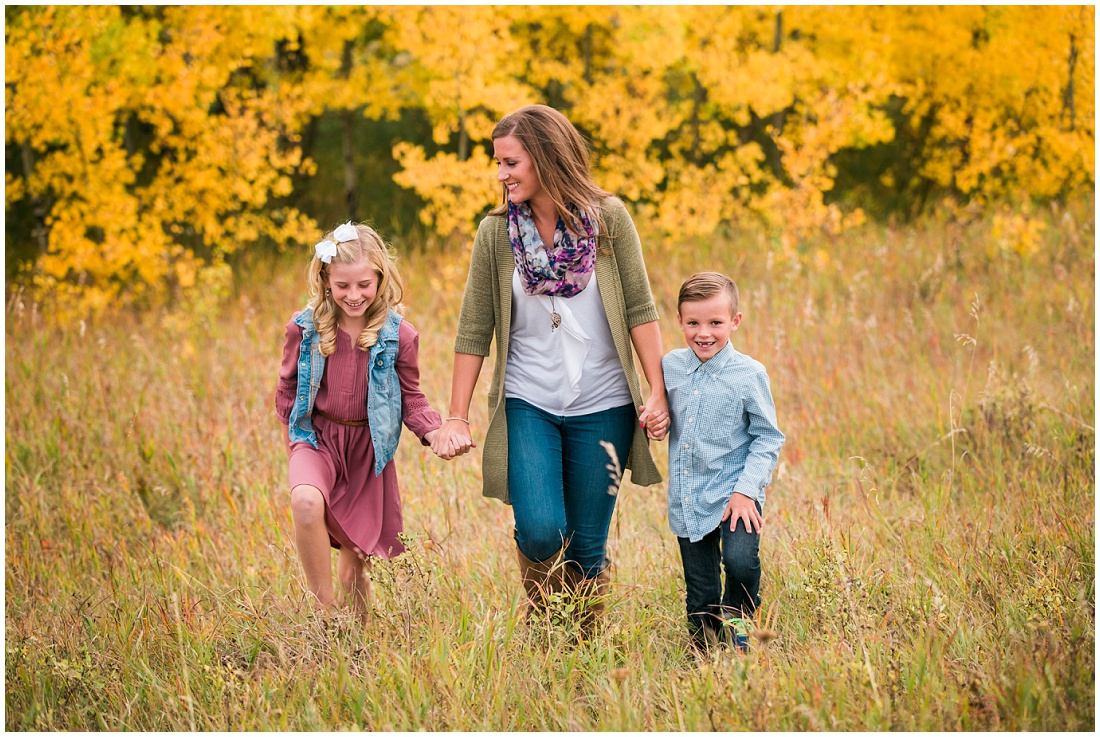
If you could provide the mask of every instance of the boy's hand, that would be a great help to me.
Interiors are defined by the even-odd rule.
[[[650,440],[662,440],[665,436],[670,424],[667,397],[663,392],[659,393],[654,392],[650,395],[645,404],[639,407],[639,423],[646,431]]]
[[[722,520],[730,519],[730,532],[735,531],[738,518],[744,520],[746,531],[750,533],[759,533],[762,527],[762,517],[757,509],[755,501],[747,496],[734,492],[726,506]]]

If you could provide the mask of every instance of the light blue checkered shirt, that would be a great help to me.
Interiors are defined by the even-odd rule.
[[[765,504],[765,488],[770,482],[785,436],[777,428],[776,412],[765,367],[761,363],[737,351],[727,342],[726,346],[708,361],[702,363],[690,348],[674,350],[663,357],[662,364],[670,411],[668,514],[670,529],[676,535],[697,542],[719,526],[728,501],[735,491]]]

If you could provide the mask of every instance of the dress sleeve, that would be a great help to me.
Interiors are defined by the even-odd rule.
[[[284,424],[288,424],[291,411],[294,403],[297,390],[298,368],[297,363],[299,356],[302,337],[302,328],[292,320],[286,325],[286,335],[282,360],[279,370],[279,376],[275,396],[275,407],[278,418]]]
[[[399,345],[396,363],[396,369],[401,388],[402,412],[402,420],[408,429],[418,437],[423,445],[429,444],[424,438],[425,434],[441,427],[441,415],[433,409],[419,386],[420,376],[418,363],[419,345],[419,335],[411,324],[403,320],[399,329]]]

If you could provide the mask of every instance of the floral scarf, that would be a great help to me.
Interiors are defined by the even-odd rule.
[[[568,232],[562,219],[558,218],[552,247],[547,247],[539,236],[529,204],[525,202],[518,205],[508,201],[508,230],[515,261],[526,294],[572,297],[584,290],[590,281],[595,266],[597,228],[586,212],[570,204],[569,209],[582,223],[584,234],[574,240]]]

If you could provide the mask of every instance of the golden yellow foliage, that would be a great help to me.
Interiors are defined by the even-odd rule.
[[[240,248],[266,240],[279,243],[304,237],[313,224],[292,208],[272,208],[270,199],[290,193],[290,176],[302,162],[298,150],[281,142],[302,101],[276,88],[254,89],[247,76],[257,74],[286,20],[284,9],[176,7],[125,15],[119,7],[31,7],[9,16],[7,47],[7,141],[33,150],[33,170],[24,172],[24,184],[8,193],[8,206],[19,196],[49,202],[47,239],[34,275],[34,285],[56,305],[53,314],[61,323],[92,315],[109,307],[134,303],[152,307],[195,288],[200,271]]]
[[[931,203],[986,205],[1063,197],[1095,183],[1094,8],[1087,6],[594,6],[301,6],[27,7],[9,10],[6,44],[6,141],[23,167],[6,175],[6,206],[33,209],[39,241],[32,281],[44,294],[56,296],[62,318],[128,303],[154,306],[203,284],[202,274],[242,247],[302,241],[317,234],[309,216],[277,203],[292,195],[294,175],[340,176],[317,168],[302,152],[303,132],[326,113],[340,114],[346,137],[358,119],[395,120],[411,112],[432,131],[398,136],[390,150],[401,169],[392,183],[413,190],[426,203],[418,217],[441,236],[472,235],[478,218],[499,196],[490,160],[492,126],[501,116],[529,103],[544,102],[562,109],[592,143],[596,182],[630,202],[643,232],[703,236],[750,217],[768,226],[789,257],[820,232],[834,236],[863,219],[852,184],[909,215]],[[1025,254],[1035,238],[1025,226],[1003,218],[1004,249]],[[354,157],[345,143],[345,194],[355,187]]]
[[[403,141],[394,148],[394,155],[404,168],[394,178],[395,182],[416,191],[428,204],[420,212],[421,221],[441,235],[466,234],[470,223],[500,199],[500,186],[490,174],[492,159],[479,145],[467,160],[461,162],[455,154],[440,153],[427,160],[422,148]]]

